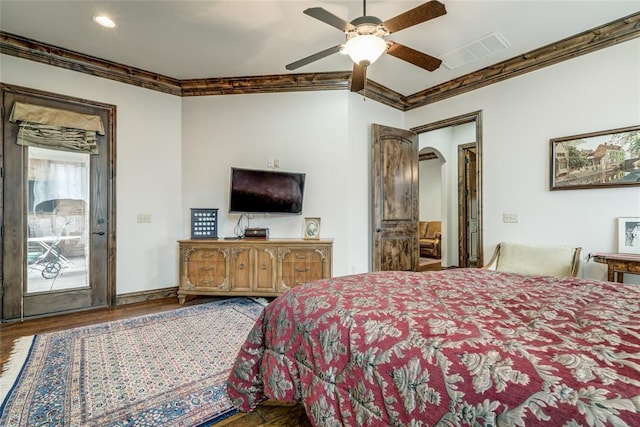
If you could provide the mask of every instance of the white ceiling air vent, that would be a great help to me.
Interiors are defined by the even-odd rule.
[[[450,51],[440,56],[440,58],[448,69],[455,69],[484,57],[505,49],[511,46],[501,33],[495,32],[471,42],[461,47]]]

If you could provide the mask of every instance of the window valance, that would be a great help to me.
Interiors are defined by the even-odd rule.
[[[15,102],[9,119],[11,122],[18,123],[20,127],[17,139],[17,144],[75,152],[83,152],[91,154],[97,154],[97,134],[104,135],[105,131],[101,118],[96,115],[83,114],[70,111],[17,102]]]

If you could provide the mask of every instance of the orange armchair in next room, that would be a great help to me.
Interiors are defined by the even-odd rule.
[[[441,221],[419,221],[419,239],[420,257],[441,258]]]

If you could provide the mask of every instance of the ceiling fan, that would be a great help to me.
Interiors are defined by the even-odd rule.
[[[446,14],[445,6],[437,0],[430,1],[383,22],[378,17],[366,15],[366,0],[363,0],[363,16],[347,22],[320,7],[308,8],[303,13],[317,19],[342,31],[346,34],[346,42],[329,48],[289,64],[284,67],[288,70],[293,70],[338,52],[347,53],[354,62],[350,87],[350,91],[357,92],[364,88],[366,76],[366,68],[380,57],[384,52],[429,71],[435,71],[441,64],[441,60],[395,42],[383,40],[385,36]]]

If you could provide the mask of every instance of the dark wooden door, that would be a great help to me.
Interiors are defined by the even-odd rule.
[[[475,142],[470,144],[459,145],[460,189],[459,187],[460,201],[459,217],[460,221],[459,229],[460,231],[459,237],[460,241],[460,254],[459,265],[462,267],[482,267],[479,255],[479,204],[477,154],[477,150]]]
[[[373,271],[391,270],[416,271],[419,263],[418,220],[419,220],[418,191],[418,136],[413,132],[381,125],[372,124],[372,169],[373,199],[372,214],[373,236]]]
[[[113,180],[114,151],[115,107],[9,85],[2,85],[2,156],[3,166],[2,189],[2,292],[1,319],[6,320],[107,306],[115,303],[114,185]],[[98,155],[70,153],[48,148],[35,148],[17,144],[19,125],[8,120],[15,101],[23,103],[100,116],[106,132],[98,137]],[[63,184],[56,181],[54,192],[49,184],[62,173],[68,191],[82,192],[85,196],[65,197],[60,195]],[[34,164],[51,175],[34,180]],[[44,200],[36,206],[34,196]],[[79,281],[67,280],[72,276]]]

